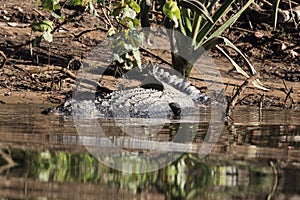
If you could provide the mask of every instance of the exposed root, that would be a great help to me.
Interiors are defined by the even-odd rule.
[[[0,150],[0,155],[7,163],[7,164],[0,167],[0,173],[5,170],[15,166],[18,164],[14,162],[11,156],[12,155],[10,155],[6,153],[1,149]]]

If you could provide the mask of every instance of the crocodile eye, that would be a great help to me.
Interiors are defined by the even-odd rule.
[[[177,103],[171,102],[173,103],[169,103],[169,107],[170,107],[175,117],[176,119],[176,117],[180,117],[181,115],[181,108],[179,104]]]

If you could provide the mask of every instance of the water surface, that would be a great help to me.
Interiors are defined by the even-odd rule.
[[[209,154],[203,158],[199,158],[199,149],[205,138],[209,126],[210,114],[208,110],[202,112],[201,121],[196,125],[190,121],[179,124],[175,121],[147,126],[146,121],[142,127],[137,123],[135,127],[122,126],[125,122],[108,119],[98,120],[106,137],[100,137],[96,131],[88,131],[84,134],[78,134],[72,118],[64,118],[56,116],[48,116],[40,114],[46,105],[25,104],[11,105],[1,104],[0,109],[0,150],[1,155],[0,164],[0,197],[4,199],[100,199],[112,198],[117,199],[269,199],[300,199],[300,182],[297,178],[300,174],[300,111],[277,110],[237,109],[234,114],[234,122],[224,127],[220,136]],[[88,150],[92,149],[103,152],[111,149],[111,141],[125,149],[140,154],[152,151],[170,142],[174,145],[163,150],[168,153],[178,154],[178,159],[167,166],[156,171],[140,174],[131,174],[111,169],[97,160]],[[145,161],[134,158],[125,162],[123,168],[131,167],[139,163],[142,167]],[[190,130],[192,134],[184,138],[176,138],[177,131],[183,128]],[[95,128],[86,122],[84,129]],[[191,137],[193,142],[187,146],[183,141],[190,141]]]

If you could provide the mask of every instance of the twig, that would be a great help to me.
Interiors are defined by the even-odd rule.
[[[49,66],[49,65],[44,67],[40,67],[33,70],[26,69],[26,67],[19,67],[15,65],[14,66],[15,68],[21,70],[26,73],[32,78],[31,74],[35,73],[51,71],[59,71],[64,73],[69,77],[74,80],[76,79],[76,75],[70,70],[66,68],[58,66]]]
[[[291,107],[294,103],[293,98],[290,96],[293,91],[293,87],[292,86],[288,92],[287,91],[286,97],[284,102],[286,106],[287,107],[288,107],[287,104],[287,100],[290,99],[291,103]]]
[[[228,103],[226,110],[226,115],[227,117],[232,115],[234,108],[237,102],[240,95],[248,85],[251,82],[259,77],[259,74],[258,73],[256,74],[244,81],[242,85],[238,87],[237,91],[234,94],[231,99]]]
[[[3,60],[0,65],[0,69],[2,69],[5,64],[7,60],[7,58],[5,54],[1,51],[0,50],[0,54],[3,58]]]
[[[260,99],[259,106],[259,108],[261,111],[264,104],[265,94],[263,93]]]
[[[243,95],[245,96],[241,97],[237,103],[239,104],[243,102],[242,101],[246,98],[250,96],[250,94],[246,95]]]
[[[226,87],[226,88],[219,91],[219,93],[217,95],[216,100],[219,101],[221,100],[221,96],[222,98],[226,92],[227,86]],[[226,96],[226,95],[225,94],[225,96]]]
[[[288,90],[288,88],[284,79],[282,79],[282,81],[285,87],[285,90]]]
[[[46,66],[48,67],[43,67],[45,68],[41,71],[60,71],[64,73],[71,78],[75,80],[76,79],[76,75],[70,70],[66,68],[58,66]]]
[[[97,31],[100,30],[106,32],[108,31],[108,29],[100,27],[96,27],[98,28],[88,29],[90,30],[85,30],[76,35],[77,34],[73,33],[74,37],[77,38],[78,38],[85,34],[93,31]]]
[[[192,80],[193,80],[205,82],[211,82],[215,84],[218,84],[225,85],[225,83],[221,81],[210,80],[202,78],[192,77],[189,78]],[[228,83],[230,82],[226,83],[226,88],[225,92],[227,90],[228,86],[239,87],[239,85],[232,83]],[[255,89],[256,89],[256,87],[251,86],[248,88]]]
[[[106,24],[107,22],[109,26],[112,27],[113,26],[110,19],[109,18],[104,10],[103,6],[101,9],[103,13],[106,20],[107,20]]]
[[[284,101],[285,107],[288,108],[287,104],[287,100],[290,99],[291,103],[291,106],[289,107],[292,107],[294,103],[294,101],[292,97],[291,96],[292,92],[293,94],[293,87],[289,88],[288,87],[284,79],[282,79],[283,85],[284,83],[285,88],[284,92],[286,93],[286,97]]]
[[[298,28],[298,24],[295,18],[294,14],[292,14],[292,20],[294,24],[296,29]],[[293,8],[292,7],[291,0],[289,0],[289,3],[290,13],[293,13]]]
[[[46,19],[49,19],[47,17],[38,10],[35,8],[33,8],[33,12],[34,11],[39,15]]]

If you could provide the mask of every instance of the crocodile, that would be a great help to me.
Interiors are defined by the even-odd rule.
[[[108,93],[97,91],[93,99],[77,100],[79,98],[71,98],[65,101],[64,103],[53,109],[48,109],[43,112],[45,114],[51,113],[57,115],[69,115],[86,113],[103,117],[126,118],[151,118],[158,117],[179,118],[192,112],[200,106],[210,104],[211,100],[205,93],[203,93],[188,81],[176,75],[172,75],[160,66],[151,64],[146,68],[150,74],[150,78],[154,79],[158,83],[150,84],[145,84],[139,87],[132,88],[113,91]]]

